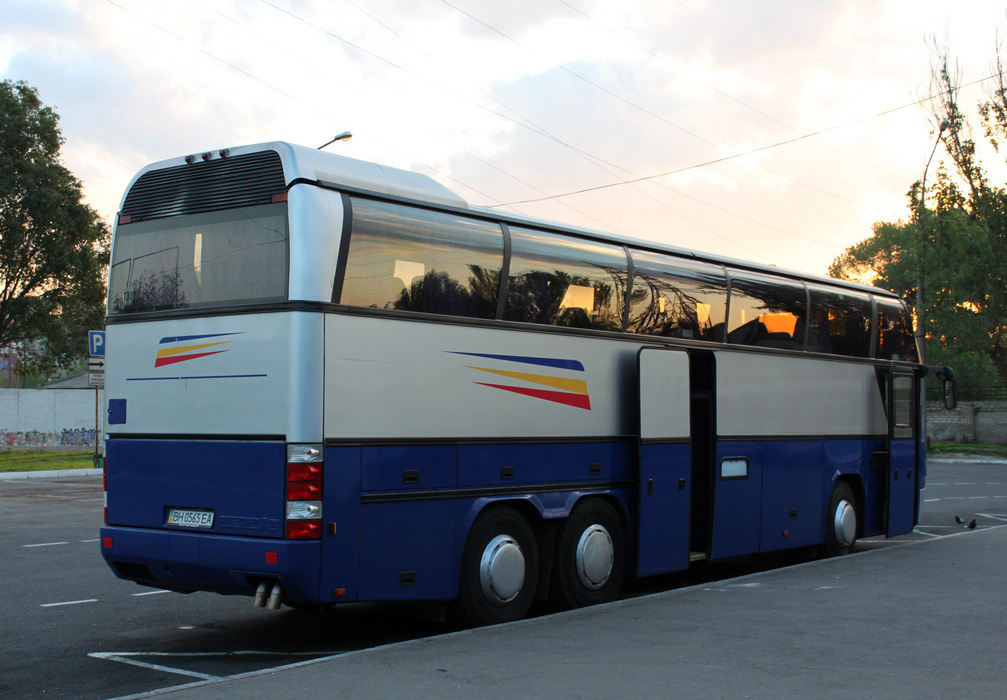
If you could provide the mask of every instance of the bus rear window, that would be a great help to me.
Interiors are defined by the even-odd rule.
[[[118,226],[116,231],[109,276],[109,314],[118,314],[225,305],[282,301],[287,295],[288,236],[285,204],[271,204],[245,208],[157,219]]]

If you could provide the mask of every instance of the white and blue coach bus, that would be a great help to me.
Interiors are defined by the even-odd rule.
[[[110,266],[107,326],[106,524],[101,533],[102,553],[117,576],[160,589],[253,595],[257,605],[328,605],[348,601],[445,600],[475,625],[521,618],[535,599],[570,607],[611,600],[627,576],[648,576],[755,553],[816,546],[831,556],[850,552],[858,537],[908,533],[917,522],[925,471],[920,384],[923,375],[907,307],[890,292],[472,207],[426,176],[282,143],[268,143],[199,154],[152,164],[131,181],[117,218]]]

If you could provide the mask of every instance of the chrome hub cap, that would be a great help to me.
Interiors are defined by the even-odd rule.
[[[838,504],[835,512],[833,525],[835,537],[838,543],[844,547],[848,546],[854,542],[856,535],[856,513],[852,504],[843,498]]]
[[[585,529],[578,542],[575,555],[576,570],[581,583],[586,588],[590,590],[597,590],[604,586],[609,579],[613,568],[615,551],[611,537],[606,528],[599,524],[594,524]]]
[[[479,573],[482,592],[489,601],[499,604],[507,603],[517,597],[522,588],[525,575],[525,559],[520,546],[512,536],[499,534],[488,543],[481,557]]]

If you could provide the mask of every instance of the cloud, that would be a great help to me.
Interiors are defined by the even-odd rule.
[[[65,139],[64,161],[84,181],[89,199],[106,216],[113,214],[129,178],[148,162],[224,146],[280,139],[317,146],[345,128],[354,132],[354,141],[329,147],[343,154],[432,174],[476,204],[493,204],[567,193],[695,166],[827,129],[819,136],[661,178],[516,206],[528,214],[821,273],[842,248],[868,236],[875,219],[905,216],[905,192],[920,173],[933,142],[927,109],[913,107],[874,117],[927,94],[931,54],[924,37],[947,32],[949,47],[962,55],[963,82],[982,78],[994,53],[995,25],[1004,19],[1000,3],[978,2],[952,9],[932,0],[864,4],[789,0],[769,5],[738,0],[516,0],[506,3],[459,0],[293,0],[197,2],[193,0],[10,0],[0,32],[0,77],[29,81],[60,114]],[[980,86],[963,90],[962,105],[971,110],[983,94]]]

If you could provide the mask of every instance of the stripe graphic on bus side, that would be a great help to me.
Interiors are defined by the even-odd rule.
[[[586,380],[554,375],[539,374],[467,365],[466,368],[538,385],[553,387],[549,390],[519,386],[475,381],[476,384],[587,410],[591,410],[588,386]],[[583,372],[585,371],[582,362],[568,359],[458,352],[451,353],[510,362]]]
[[[157,351],[155,359],[155,367],[159,367],[226,352],[228,349],[214,350],[206,352],[196,352],[233,342],[233,339],[213,342],[193,344],[164,348]],[[223,333],[216,334],[170,337],[161,338],[158,345],[170,345],[175,343],[237,335],[242,333]]]

